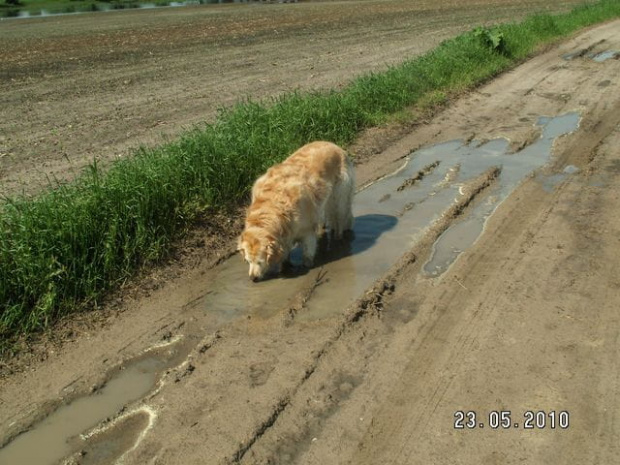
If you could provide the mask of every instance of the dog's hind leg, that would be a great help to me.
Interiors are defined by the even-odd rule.
[[[346,199],[340,207],[339,217],[342,227],[342,231],[352,231],[354,224],[354,219],[352,211],[352,204],[354,193],[352,187],[349,192],[346,193]]]
[[[355,173],[353,165],[350,159],[346,159],[346,164],[345,173],[342,179],[341,191],[342,198],[338,205],[339,209],[338,214],[340,223],[343,231],[353,231],[354,219],[352,211],[352,205],[355,193]]]
[[[352,204],[354,193],[354,179],[352,173],[347,173],[334,188],[331,215],[332,219],[331,224],[334,238],[338,240],[342,239],[344,232],[352,230],[354,221],[352,213]]]

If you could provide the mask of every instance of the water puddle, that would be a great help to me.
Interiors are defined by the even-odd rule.
[[[559,117],[551,118],[545,117],[539,118],[537,125],[542,127],[542,135],[536,142],[514,154],[509,154],[509,142],[504,139],[498,139],[477,147],[475,141],[466,144],[437,146],[421,151],[430,158],[438,156],[434,153],[438,148],[443,151],[443,157],[449,159],[451,163],[460,163],[462,172],[468,170],[468,165],[473,165],[471,169],[478,170],[492,166],[501,166],[502,170],[496,185],[486,197],[477,202],[468,216],[450,227],[440,237],[434,245],[431,259],[423,266],[423,273],[428,276],[438,276],[447,270],[460,254],[474,243],[483,231],[486,221],[499,205],[526,176],[549,161],[554,141],[559,136],[570,133],[577,129],[579,122],[579,115],[574,112]],[[578,171],[576,167],[569,165],[561,176]]]
[[[108,465],[114,463],[128,451],[134,448],[152,424],[152,417],[154,413],[146,411],[140,410],[139,411],[123,417],[118,421],[114,423],[113,427],[107,429],[94,435],[80,451],[79,465]]]
[[[475,242],[482,232],[486,220],[493,212],[499,203],[499,196],[495,194],[488,194],[482,202],[478,204],[466,218],[457,222],[445,231],[434,244],[430,260],[423,266],[423,273],[427,276],[435,277],[445,272],[458,256]],[[492,191],[497,192],[497,187]]]
[[[579,114],[570,113],[559,117],[539,119],[537,125],[543,129],[541,138],[517,153],[510,154],[509,140],[499,139],[483,142],[452,141],[421,149],[413,153],[398,171],[370,185],[356,194],[354,203],[355,225],[353,239],[319,250],[314,269],[306,270],[300,266],[301,259],[299,251],[294,252],[292,259],[295,266],[282,276],[257,283],[249,281],[247,265],[238,257],[233,257],[209,272],[204,278],[206,292],[203,297],[185,306],[183,311],[199,322],[200,331],[208,332],[232,321],[247,317],[248,325],[262,319],[268,320],[289,307],[300,293],[313,289],[311,297],[295,316],[296,321],[318,320],[337,316],[391,267],[457,200],[467,198],[466,186],[497,166],[493,182],[475,198],[464,217],[458,219],[436,240],[430,260],[423,266],[423,274],[437,276],[445,271],[460,253],[472,245],[480,235],[489,216],[523,179],[549,161],[554,139],[575,130],[579,123]],[[97,392],[64,405],[0,450],[0,463],[37,465],[52,464],[77,451],[87,451],[83,463],[105,463],[130,448],[149,423],[147,416],[139,415],[124,419],[109,432],[85,441],[79,436],[107,418],[114,417],[124,406],[152,393],[163,371],[184,361],[191,349],[191,337],[184,340],[149,352],[120,370]],[[575,169],[567,167],[567,175]]]
[[[593,61],[598,62],[603,62],[610,59],[616,59],[620,58],[620,52],[616,51],[604,51],[606,52],[599,53],[592,56],[591,57]]]
[[[159,378],[165,369],[178,365],[186,357],[187,351],[181,343],[177,342],[168,347],[155,350],[122,367],[116,374],[92,395],[79,398],[59,408],[28,431],[22,433],[0,451],[0,464],[9,464],[48,465],[56,463],[63,458],[83,448],[84,442],[79,435],[94,427],[107,418],[116,414],[127,404],[142,398],[154,389]]]
[[[586,57],[596,62],[601,63],[606,61],[610,59],[620,59],[620,52],[612,50],[605,51],[596,53],[591,51],[590,53],[588,49],[584,49],[575,52],[562,55],[562,58],[568,61],[570,61],[577,58]]]

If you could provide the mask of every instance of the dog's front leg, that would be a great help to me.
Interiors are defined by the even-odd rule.
[[[316,234],[309,234],[304,237],[302,242],[303,262],[304,266],[308,267],[308,268],[312,267],[317,248],[317,238]]]
[[[293,263],[291,260],[291,252],[292,246],[284,249],[283,257],[284,257],[281,263],[280,264],[280,271],[283,270],[289,270],[294,268]]]

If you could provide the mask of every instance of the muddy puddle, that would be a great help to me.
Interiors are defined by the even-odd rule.
[[[462,194],[463,186],[493,166],[502,168],[499,177],[476,201],[466,214],[444,232],[434,246],[431,258],[424,266],[424,275],[437,276],[444,272],[462,251],[470,247],[481,234],[485,222],[497,207],[523,179],[549,161],[554,139],[575,130],[580,122],[576,112],[553,118],[541,117],[537,123],[543,132],[539,139],[517,153],[511,154],[508,139],[499,139],[483,142],[452,141],[415,151],[397,172],[376,182],[357,193],[354,204],[355,223],[353,239],[319,252],[315,267],[304,275],[302,268],[287,275],[252,284],[247,275],[247,266],[236,256],[217,269],[209,279],[210,289],[204,298],[194,303],[192,307],[211,317],[214,325],[225,323],[244,315],[267,319],[287,308],[299,293],[315,285],[320,276],[322,285],[314,287],[312,295],[296,318],[300,320],[314,320],[333,316],[357,298],[393,265]],[[298,266],[301,260],[299,251],[294,251],[292,261]]]
[[[77,459],[64,465],[74,465],[74,463],[81,465],[109,465],[117,462],[129,451],[135,448],[146,434],[152,425],[156,413],[147,407],[142,407],[136,411],[123,415],[106,427],[100,430],[96,430],[85,445],[75,455]]]
[[[80,435],[93,428],[106,419],[115,415],[128,404],[142,398],[155,388],[158,380],[166,369],[179,365],[185,358],[189,349],[182,341],[175,341],[165,346],[157,348],[118,368],[104,385],[96,389],[93,394],[80,398],[60,407],[29,430],[21,434],[6,446],[0,450],[0,464],[13,464],[36,465],[55,464],[72,453],[85,449],[85,443]],[[107,444],[93,449],[99,452],[92,457],[108,456],[120,439],[115,438]]]
[[[601,63],[611,59],[620,59],[620,52],[615,50],[608,50],[601,52],[590,52],[586,50],[582,50],[575,52],[566,54],[561,57],[568,61],[573,60],[577,58],[585,57],[594,61],[594,62]]]
[[[474,172],[493,166],[501,166],[502,171],[495,186],[488,191],[485,196],[477,201],[469,213],[445,231],[434,245],[431,258],[423,267],[424,274],[428,276],[437,276],[443,273],[465,249],[471,246],[483,231],[485,222],[497,207],[525,177],[548,162],[550,158],[554,141],[558,137],[577,130],[580,116],[576,113],[570,113],[565,115],[553,118],[541,117],[537,123],[542,129],[541,138],[515,154],[509,154],[509,142],[505,139],[499,139],[480,145],[475,141],[465,144],[458,142],[452,142],[420,151],[417,156],[435,158],[441,151],[441,156],[453,163],[461,163],[461,183],[469,165]],[[540,181],[547,190],[552,189],[569,174],[574,174],[578,169],[573,166],[567,166],[562,174],[540,177]]]
[[[538,140],[516,153],[510,153],[510,142],[505,139],[477,142],[449,141],[413,152],[396,172],[377,181],[358,192],[354,202],[355,225],[353,237],[345,241],[320,247],[314,269],[306,270],[300,265],[301,257],[298,250],[291,256],[294,266],[281,276],[256,283],[249,281],[247,265],[236,255],[205,275],[205,295],[184,307],[183,312],[200,323],[200,331],[211,332],[228,323],[243,317],[249,321],[268,320],[290,307],[298,296],[311,290],[311,296],[295,314],[295,322],[337,317],[345,307],[361,295],[431,228],[456,201],[468,195],[466,187],[475,179],[497,166],[492,182],[473,199],[468,209],[456,218],[434,244],[430,258],[421,271],[425,276],[435,277],[446,271],[459,255],[476,241],[492,213],[520,182],[549,161],[554,139],[575,130],[579,123],[579,114],[571,113],[562,116],[538,119],[542,134]],[[164,371],[183,362],[191,350],[191,337],[182,341],[151,351],[119,370],[96,392],[61,407],[0,450],[0,463],[39,465],[56,463],[62,458],[80,451],[87,451],[81,463],[106,463],[131,448],[150,423],[147,415],[143,413],[123,420],[108,431],[85,442],[81,436],[107,418],[113,418],[127,405],[153,392]],[[574,167],[567,167],[563,176],[574,173]]]
[[[606,52],[599,53],[591,57],[595,62],[602,62],[606,61],[610,59],[616,59],[620,58],[620,52],[616,51],[604,51]]]

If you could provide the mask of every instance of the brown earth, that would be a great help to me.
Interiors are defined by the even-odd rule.
[[[289,4],[213,5],[167,9],[126,11],[35,19],[3,20],[0,28],[0,194],[35,190],[50,178],[65,179],[74,175],[95,158],[104,162],[127,155],[131,149],[143,144],[154,144],[193,125],[213,118],[218,108],[248,97],[261,98],[296,89],[338,87],[360,73],[379,70],[436,46],[441,40],[478,25],[514,19],[535,11],[563,11],[580,2],[559,0],[476,0],[437,2],[430,0],[363,0]]]
[[[507,137],[516,153],[536,140],[534,125],[539,117],[576,111],[582,116],[578,130],[555,141],[551,165],[525,180],[493,213],[479,239],[438,279],[420,273],[438,235],[472,210],[468,206],[492,179],[478,179],[462,188],[463,198],[407,247],[402,246],[401,257],[351,304],[342,304],[339,296],[350,284],[344,274],[334,274],[342,258],[294,279],[274,280],[234,297],[240,264],[229,260],[211,270],[206,261],[144,298],[125,301],[125,308],[103,327],[86,331],[0,382],[1,443],[5,443],[56,408],[81,395],[100,392],[134,359],[163,341],[171,343],[174,363],[164,371],[150,393],[110,413],[87,440],[77,439],[72,463],[170,464],[175,463],[293,463],[408,464],[615,463],[618,454],[619,334],[620,273],[616,265],[620,258],[620,200],[620,61],[614,58],[598,64],[585,55],[567,61],[561,56],[590,48],[591,53],[620,49],[620,21],[591,29],[525,63],[465,97],[357,167],[360,186],[399,167],[412,148],[458,139],[490,140]],[[569,428],[524,428],[526,411],[569,412]],[[477,412],[476,428],[454,429],[456,411]],[[490,428],[491,411],[512,412],[509,430]],[[580,170],[549,186],[548,181],[570,164]],[[104,457],[96,453],[98,443],[116,451]]]

